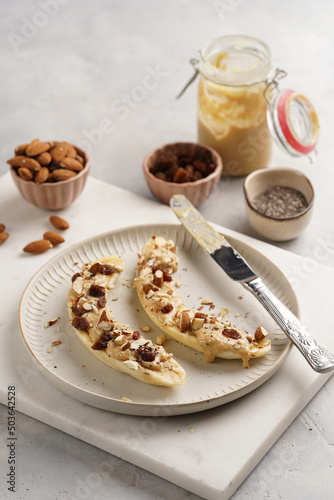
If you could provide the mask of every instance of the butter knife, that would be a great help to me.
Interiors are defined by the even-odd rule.
[[[226,273],[231,279],[241,284],[246,290],[251,292],[261,303],[291,341],[299,350],[313,369],[319,373],[326,373],[334,369],[334,355],[313,338],[306,328],[294,314],[268,289],[259,276],[257,276],[245,260],[227,241],[224,236],[219,233],[206,221],[185,196],[181,195],[174,195],[170,201],[170,205],[176,215],[186,229],[198,243]]]

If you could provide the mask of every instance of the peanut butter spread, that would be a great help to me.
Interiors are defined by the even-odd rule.
[[[85,264],[80,273],[75,274],[72,278],[72,284],[69,294],[68,307],[72,325],[81,339],[89,349],[103,361],[120,371],[123,371],[143,381],[157,385],[178,385],[184,382],[185,375],[184,371],[177,362],[173,359],[172,354],[168,354],[162,346],[153,344],[151,340],[144,338],[139,331],[134,331],[126,325],[112,317],[107,305],[107,292],[114,287],[118,277],[124,266],[123,261],[114,256]]]
[[[182,343],[204,353],[206,361],[211,362],[217,357],[229,359],[241,358],[245,367],[249,367],[249,358],[262,356],[270,350],[270,341],[266,338],[267,333],[262,327],[258,328],[255,335],[250,335],[242,330],[235,327],[227,326],[223,320],[223,316],[216,316],[204,313],[198,310],[186,308],[182,299],[175,288],[172,275],[177,270],[178,262],[176,254],[176,247],[173,241],[167,241],[161,237],[153,237],[143,249],[137,267],[137,275],[134,281],[134,287],[137,291],[142,305],[149,316],[163,331]]]

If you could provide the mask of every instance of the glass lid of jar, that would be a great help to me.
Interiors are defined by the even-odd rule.
[[[267,114],[267,120],[270,132],[278,145],[293,156],[298,156],[307,155],[315,151],[319,134],[319,123],[317,114],[311,102],[302,94],[290,89],[278,90],[277,78],[281,70],[277,70],[276,74],[272,80],[268,81],[264,96],[268,103]]]
[[[235,86],[244,85],[248,86],[257,83],[262,82],[266,79],[271,68],[271,59],[269,47],[263,42],[253,37],[241,35],[232,35],[219,37],[214,39],[201,50],[199,54],[199,72],[206,78],[216,83],[221,84]]]

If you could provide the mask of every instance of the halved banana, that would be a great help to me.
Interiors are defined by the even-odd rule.
[[[134,331],[127,326],[113,318],[107,306],[107,292],[114,287],[118,277],[124,269],[124,261],[117,257],[110,256],[84,264],[81,272],[75,274],[72,278],[72,284],[68,296],[68,310],[72,325],[83,344],[99,359],[113,368],[146,383],[162,386],[175,386],[185,383],[185,373],[181,366],[161,346],[155,345],[149,340],[144,338],[139,331]]]
[[[142,254],[138,262],[134,287],[137,291],[140,301],[151,320],[167,334],[181,343],[203,353],[207,362],[212,362],[217,357],[227,359],[242,359],[244,367],[248,367],[250,358],[264,356],[272,347],[266,331],[260,326],[252,336],[238,328],[225,325],[221,316],[215,316],[193,309],[187,309],[182,299],[175,288],[171,274],[176,271],[178,266],[178,260],[176,254],[176,246],[172,240],[167,241],[161,237],[152,237],[142,250]]]

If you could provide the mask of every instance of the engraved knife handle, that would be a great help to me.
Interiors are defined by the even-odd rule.
[[[326,373],[334,369],[334,355],[320,344],[317,340],[312,337],[306,328],[294,314],[266,287],[260,278],[258,278],[245,282],[240,283],[247,289],[252,292],[254,296],[258,299],[291,341],[299,350],[313,369],[319,373]]]

